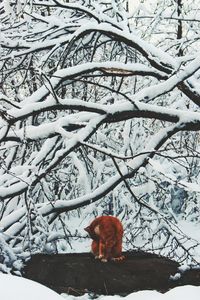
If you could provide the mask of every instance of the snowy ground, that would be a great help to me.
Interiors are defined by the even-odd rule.
[[[24,278],[11,275],[4,274],[0,274],[0,299],[3,300],[37,300],[35,299],[42,300],[63,300],[63,297],[62,297],[55,292],[48,288],[42,285],[31,280],[29,280]]]
[[[200,287],[191,286],[187,286],[179,287],[175,288],[164,294],[160,294],[159,292],[153,291],[140,291],[135,293],[131,293],[131,294],[125,297],[115,296],[101,296],[97,299],[102,300],[186,300],[190,299],[195,300],[199,300],[200,298]],[[89,300],[90,298],[86,295],[80,297],[68,296],[63,295],[64,298],[68,300]]]
[[[40,284],[30,280],[23,278],[15,276],[4,274],[0,274],[1,300],[33,300],[37,299],[46,300],[60,300],[64,299],[71,300],[87,300],[91,299],[88,294],[78,297],[70,296],[65,294],[59,295],[53,291],[46,287]],[[190,286],[184,286],[175,288],[164,294],[161,294],[155,291],[142,291],[131,294],[125,297],[115,296],[101,296],[97,299],[102,300],[139,300],[187,300],[190,298],[193,300],[200,300],[200,287]]]
[[[141,291],[134,293],[131,294],[125,297],[115,296],[101,296],[97,299],[102,300],[153,300],[186,300],[190,299],[195,300],[199,300],[200,298],[200,287],[191,286],[187,286],[179,287],[175,288],[164,294],[160,294],[159,292],[153,291]],[[70,300],[89,300],[90,298],[86,295],[85,295],[81,297],[65,296],[63,295],[65,299]]]

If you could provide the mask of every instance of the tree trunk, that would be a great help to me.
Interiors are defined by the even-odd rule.
[[[177,34],[177,38],[178,40],[182,39],[183,28],[182,27],[182,22],[179,18],[178,23]],[[182,0],[177,0],[177,16],[180,17],[181,17],[182,9]],[[183,50],[180,44],[178,47],[178,55],[179,57],[183,56]]]

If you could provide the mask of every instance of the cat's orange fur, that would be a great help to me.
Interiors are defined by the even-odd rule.
[[[93,220],[91,224],[87,227],[85,229],[93,240],[91,246],[92,252],[94,256],[104,262],[108,260],[120,261],[124,259],[124,256],[122,256],[122,246],[123,228],[122,224],[118,218],[111,216],[101,216]]]

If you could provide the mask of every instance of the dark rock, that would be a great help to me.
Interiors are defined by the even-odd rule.
[[[113,262],[103,263],[94,259],[91,255],[86,253],[78,254],[61,254],[51,255],[39,254],[32,256],[24,268],[23,272],[23,276],[36,281],[51,288],[59,293],[66,293],[80,295],[86,292],[91,292],[97,294],[106,294],[110,295],[114,294],[125,295],[132,292],[140,290],[156,290],[161,292],[165,292],[173,287],[186,284],[200,285],[200,270],[191,270],[187,271],[177,280],[171,280],[169,276],[177,273],[178,263],[163,257],[151,254],[140,252],[134,252],[130,253],[125,253],[126,259],[120,262]]]

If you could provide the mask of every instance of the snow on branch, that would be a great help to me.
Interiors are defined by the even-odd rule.
[[[63,200],[58,200],[54,202],[44,204],[39,206],[39,210],[41,214],[45,216],[56,213],[60,213],[76,209],[92,203],[100,199],[106,195],[114,189],[125,178],[132,178],[140,168],[145,167],[148,163],[148,159],[153,157],[156,153],[155,150],[159,149],[164,142],[171,136],[181,129],[180,124],[177,124],[167,129],[161,130],[150,142],[145,149],[145,154],[142,153],[140,157],[134,158],[125,164],[120,168],[120,175],[117,171],[109,180],[93,191],[81,197],[67,201]],[[70,148],[74,147],[74,143],[84,141],[84,136],[82,132],[78,141],[76,137],[69,143],[67,148],[58,154],[48,167],[49,168],[65,155],[69,152]],[[88,129],[82,129],[83,132],[88,132]],[[17,214],[19,215],[19,220],[22,218],[21,214]],[[13,217],[9,216],[7,220],[9,220]],[[93,124],[90,130],[93,131]],[[16,218],[13,218],[14,222],[16,222]],[[25,227],[22,223],[22,229]],[[4,225],[0,223],[0,227]],[[16,216],[16,212],[13,214]],[[12,234],[15,235],[14,231]],[[1,194],[1,187],[0,192]]]

